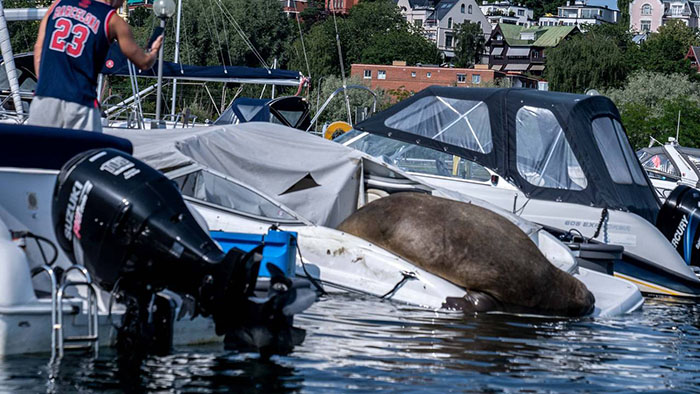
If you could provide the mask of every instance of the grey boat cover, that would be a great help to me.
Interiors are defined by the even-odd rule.
[[[451,191],[429,186],[397,168],[361,152],[303,131],[276,124],[259,122],[250,122],[241,124],[181,129],[153,130],[105,129],[106,133],[131,140],[135,157],[164,172],[194,164],[225,174],[281,203],[312,223],[334,228],[357,209],[358,197],[364,193],[364,177],[373,176],[410,181],[435,195],[460,201],[470,202],[501,214],[519,227],[530,237],[541,228],[535,224],[485,202]]]

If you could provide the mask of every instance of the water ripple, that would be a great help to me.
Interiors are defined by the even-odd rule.
[[[223,351],[221,345],[178,348],[171,356],[147,358],[141,365],[128,369],[118,364],[114,352],[104,350],[98,359],[69,356],[57,367],[48,367],[46,355],[11,357],[0,361],[0,392],[217,392],[246,391],[259,392],[318,391],[322,392],[386,390],[409,392],[450,392],[593,391],[616,392],[645,391],[700,392],[700,308],[693,302],[668,298],[650,298],[642,311],[616,318],[563,320],[495,314],[469,315],[442,313],[355,296],[335,296],[322,300],[296,319],[296,325],[307,330],[307,340],[290,355],[263,360],[253,354]]]

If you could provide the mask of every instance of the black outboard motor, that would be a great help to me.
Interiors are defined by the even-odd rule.
[[[656,225],[669,240],[683,258],[687,264],[700,268],[700,233],[697,228],[700,224],[700,190],[684,185],[675,188],[666,200],[659,213]]]
[[[263,352],[286,352],[303,339],[303,331],[291,327],[293,314],[306,308],[317,298],[306,282],[286,278],[281,271],[271,268],[272,276],[267,296],[254,297],[261,255],[254,250],[248,253],[234,248],[225,254],[196,221],[185,204],[175,184],[159,172],[125,153],[110,148],[83,152],[65,164],[57,180],[53,203],[53,221],[57,238],[61,247],[74,262],[85,266],[102,289],[115,292],[127,309],[118,337],[118,345],[128,351],[143,350],[153,353],[166,353],[172,345],[172,325],[174,314],[171,301],[158,293],[166,288],[194,302],[194,313],[213,317],[218,335],[229,334],[249,340],[238,343]],[[254,337],[239,334],[250,330],[250,326],[265,330],[267,335]]]

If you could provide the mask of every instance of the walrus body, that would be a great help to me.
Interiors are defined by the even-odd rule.
[[[424,269],[468,290],[468,294],[464,299],[450,300],[451,305],[468,304],[470,310],[499,310],[565,316],[582,316],[592,312],[595,301],[594,297],[580,281],[554,266],[547,260],[523,231],[500,215],[478,206],[418,193],[399,193],[375,201],[363,207],[344,221],[338,229],[379,245]]]

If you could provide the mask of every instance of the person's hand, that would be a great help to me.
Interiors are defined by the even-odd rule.
[[[151,46],[150,51],[152,53],[158,53],[162,45],[163,41],[163,35],[160,35],[153,43]]]

